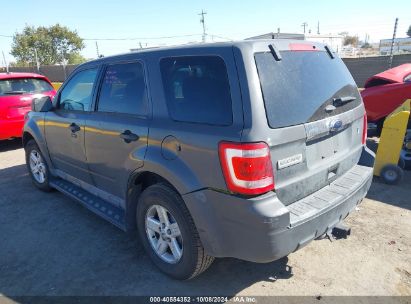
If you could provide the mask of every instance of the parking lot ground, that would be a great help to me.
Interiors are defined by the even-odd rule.
[[[316,240],[286,258],[267,264],[257,264],[229,258],[216,260],[209,270],[196,279],[184,282],[172,280],[158,271],[151,262],[134,236],[126,234],[73,201],[58,192],[46,193],[39,191],[32,185],[25,167],[24,153],[19,141],[0,142],[0,294],[13,301],[13,297],[25,295],[244,295],[373,295],[411,295],[411,172],[406,172],[404,181],[398,186],[388,186],[375,179],[369,193],[358,210],[353,212],[345,222],[353,229],[350,237],[331,242],[327,239]]]

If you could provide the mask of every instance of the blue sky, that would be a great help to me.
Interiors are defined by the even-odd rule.
[[[376,0],[347,0],[343,1],[333,0],[304,0],[271,1],[265,0],[253,1],[211,0],[207,1],[181,0],[153,0],[149,1],[127,0],[107,1],[99,0],[43,1],[13,0],[1,4],[0,35],[12,36],[16,31],[21,31],[25,25],[46,26],[59,23],[77,31],[81,37],[90,39],[121,38],[142,38],[137,40],[114,41],[98,40],[100,53],[108,55],[124,52],[139,46],[139,41],[144,45],[176,44],[201,40],[202,29],[198,13],[203,9],[207,11],[206,20],[207,32],[216,40],[223,40],[217,36],[233,39],[240,39],[276,30],[279,26],[282,32],[302,32],[302,23],[307,21],[309,29],[316,33],[317,21],[320,21],[320,30],[322,34],[347,31],[351,34],[358,34],[361,40],[368,33],[372,42],[391,37],[395,18],[399,17],[398,37],[405,37],[406,30],[411,23],[411,0],[395,0],[384,2]],[[9,53],[12,39],[0,36],[0,51],[3,50],[8,61],[13,60]],[[96,57],[95,40],[86,40],[86,48],[81,52],[86,58]],[[148,39],[166,36],[178,36],[181,35],[194,35],[194,36],[160,39]],[[9,11],[11,17],[6,17]]]

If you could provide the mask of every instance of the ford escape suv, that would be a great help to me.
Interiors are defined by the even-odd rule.
[[[34,100],[25,124],[23,140],[28,168],[34,185],[43,190],[57,189],[125,231],[136,230],[148,255],[162,271],[177,279],[193,278],[209,267],[215,257],[232,257],[255,262],[269,262],[285,256],[328,232],[348,215],[364,197],[371,184],[374,156],[366,147],[366,118],[363,103],[353,79],[341,59],[325,45],[291,40],[259,40],[153,49],[95,60],[79,66],[59,90],[52,102],[48,96]]]

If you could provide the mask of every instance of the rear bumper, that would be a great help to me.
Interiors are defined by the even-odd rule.
[[[22,137],[23,128],[24,124],[24,119],[14,120],[4,120],[0,119],[0,140],[4,140],[15,137]]]
[[[309,196],[288,206],[284,206],[273,192],[251,199],[247,199],[209,190],[200,191],[184,195],[184,199],[193,217],[202,242],[208,254],[217,257],[232,257],[255,262],[269,262],[283,257],[301,248],[312,240],[322,235],[346,217],[365,196],[372,182],[374,154],[365,147],[359,164],[334,182]]]

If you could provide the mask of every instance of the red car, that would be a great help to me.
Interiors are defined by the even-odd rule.
[[[378,123],[376,124],[381,128],[385,117],[389,115],[392,112],[406,100],[411,98],[411,64],[403,64],[403,65],[387,70],[368,79],[364,86],[365,88],[361,93],[365,106],[367,114],[368,122]]]
[[[35,97],[47,95],[53,98],[56,93],[50,81],[45,76],[32,73],[0,73],[0,140],[3,140],[22,136],[22,131],[24,123],[24,117],[27,112],[31,110],[31,100]]]

